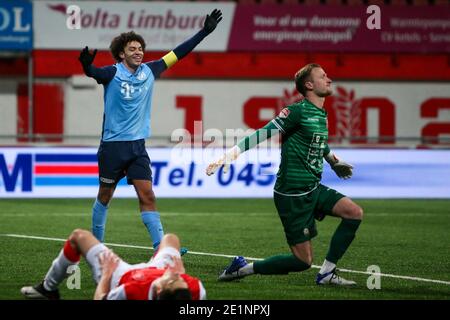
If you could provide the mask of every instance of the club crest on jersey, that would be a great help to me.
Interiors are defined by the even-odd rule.
[[[290,113],[290,110],[287,108],[283,108],[285,109],[282,109],[278,116],[280,117],[278,118],[287,118]]]
[[[145,80],[146,78],[146,76],[145,71],[144,73],[143,71],[139,73],[137,77],[138,80]]]
[[[132,276],[133,279],[137,281],[143,281],[145,278],[145,273],[143,271],[137,270]]]

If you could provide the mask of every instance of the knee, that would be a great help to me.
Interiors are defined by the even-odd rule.
[[[352,214],[351,212],[352,219],[361,220],[363,219],[363,210],[360,206],[356,205],[352,210]]]
[[[98,194],[97,198],[100,203],[105,206],[109,206],[108,205],[112,197],[113,193],[114,190],[109,188],[103,188],[105,189],[100,189]]]
[[[161,241],[160,247],[170,247],[178,249],[180,248],[180,241],[177,235],[176,235],[172,233],[169,233],[164,235]]]
[[[296,258],[306,264],[307,264],[310,268],[313,262],[313,256],[311,252],[300,252],[302,253],[297,253],[295,254]]]
[[[166,234],[165,234],[163,238],[168,240],[171,241],[179,241],[179,240],[178,236],[172,233],[168,233]]]
[[[141,204],[148,205],[152,205],[156,202],[156,198],[153,191],[151,190],[146,190],[139,195],[139,200]]]
[[[312,265],[313,261],[313,257],[311,256],[307,256],[304,260],[302,259],[303,262],[309,266],[309,269]]]
[[[75,229],[71,234],[69,238],[69,240],[73,243],[78,243],[87,237],[89,237],[88,236],[90,232],[86,230],[80,229]]]
[[[172,233],[168,233],[164,235],[163,238],[162,243],[163,241],[170,244],[172,245],[170,246],[179,246],[180,241],[177,235],[176,235]]]
[[[108,207],[108,205],[110,201],[110,197],[106,196],[100,196],[99,195],[98,200],[103,206]]]
[[[359,206],[358,205],[353,203],[353,204],[348,206],[345,208],[344,209],[342,213],[341,218],[347,219],[358,220],[362,220],[363,216],[363,209]]]

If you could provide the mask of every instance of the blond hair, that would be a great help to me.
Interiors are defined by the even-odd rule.
[[[295,75],[295,79],[296,89],[304,96],[306,96],[306,93],[307,89],[305,85],[306,81],[311,81],[311,73],[313,69],[322,67],[318,64],[314,63],[310,63],[301,68]]]

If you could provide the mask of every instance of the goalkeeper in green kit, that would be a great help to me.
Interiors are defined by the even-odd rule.
[[[347,179],[352,176],[352,166],[336,157],[328,146],[327,114],[323,106],[326,97],[332,94],[331,80],[319,64],[308,64],[298,71],[295,76],[296,89],[306,98],[283,109],[277,117],[251,135],[241,140],[237,145],[230,149],[219,159],[208,166],[206,172],[209,176],[223,166],[225,172],[230,163],[238,158],[241,154],[277,133],[282,134],[281,161],[274,189],[274,201],[292,254],[277,255],[250,264],[241,256],[235,257],[231,263],[219,276],[219,281],[230,281],[254,274],[284,274],[303,271],[311,267],[313,260],[313,251],[311,241],[317,234],[315,219],[321,221],[327,215],[342,218],[332,238],[326,258],[316,278],[316,284],[352,285],[356,282],[344,279],[336,273],[336,265],[350,245],[362,220],[363,210],[349,198],[332,189],[320,184],[323,167],[323,157],[340,178]]]

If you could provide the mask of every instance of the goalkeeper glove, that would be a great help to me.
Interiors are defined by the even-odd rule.
[[[325,160],[329,163],[331,167],[339,178],[347,179],[351,178],[351,177],[353,173],[352,171],[353,167],[352,165],[336,157],[333,152],[330,151],[325,157]]]
[[[207,15],[205,21],[203,29],[205,30],[207,34],[210,34],[212,32],[213,32],[217,25],[222,19],[222,13],[220,10],[216,9],[215,9],[210,13],[212,14]]]
[[[223,173],[227,173],[230,163],[238,158],[241,152],[239,147],[238,146],[234,146],[234,147],[230,149],[221,157],[215,161],[209,164],[206,170],[206,174],[209,176],[213,174],[220,168],[223,166]]]
[[[97,49],[94,50],[92,54],[89,51],[88,47],[86,46],[80,53],[78,60],[79,60],[83,67],[85,69],[92,64],[95,58],[97,51]]]

